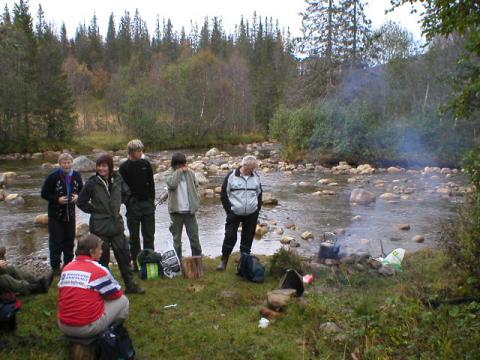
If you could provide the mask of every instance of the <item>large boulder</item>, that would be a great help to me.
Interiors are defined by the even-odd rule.
[[[373,193],[363,189],[357,188],[352,191],[350,198],[350,202],[358,204],[365,205],[372,203],[376,201],[376,195]]]
[[[82,155],[74,159],[73,164],[73,168],[78,171],[83,172],[90,172],[95,171],[96,167],[96,163],[85,156]]]

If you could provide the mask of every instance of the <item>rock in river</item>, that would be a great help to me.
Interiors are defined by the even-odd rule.
[[[48,225],[48,214],[39,214],[41,215],[37,215],[34,220],[35,225],[46,226]]]
[[[24,205],[25,203],[25,201],[21,195],[17,194],[10,194],[5,197],[5,202],[6,202],[11,205]]]
[[[95,171],[96,166],[95,162],[91,160],[85,156],[82,155],[74,159],[73,164],[73,168],[78,171],[83,172],[90,172]]]
[[[357,188],[352,191],[350,198],[350,202],[353,203],[364,205],[369,204],[373,202],[375,202],[376,198],[375,194],[366,190],[358,188]]]

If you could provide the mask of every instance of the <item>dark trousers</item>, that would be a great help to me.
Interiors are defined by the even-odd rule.
[[[140,232],[141,230],[143,241],[143,249],[154,249],[155,217],[154,219],[155,207],[153,200],[149,200],[141,201],[133,198],[132,201],[128,204],[126,218],[127,216],[127,224],[130,235],[130,251],[132,260],[136,263],[137,256],[141,250],[140,239]]]
[[[49,248],[51,269],[56,270],[60,269],[61,260],[61,256],[63,252],[63,264],[64,266],[73,260],[74,256],[73,252],[75,235],[75,221],[64,222],[49,216],[48,222],[49,238]]]
[[[227,215],[225,227],[225,236],[222,247],[222,255],[228,257],[232,252],[237,240],[237,234],[240,223],[242,223],[242,227],[240,248],[240,252],[250,254],[252,244],[256,229],[257,221],[259,213],[257,211],[247,216],[240,216],[233,213],[228,213]]]
[[[133,278],[133,274],[132,270],[130,266],[130,252],[129,248],[128,243],[123,233],[113,236],[106,236],[95,234],[101,238],[103,242],[103,252],[101,257],[99,261],[100,264],[108,268],[110,260],[110,248],[112,248],[121,274],[125,284],[126,289],[130,289],[136,286],[135,282]]]

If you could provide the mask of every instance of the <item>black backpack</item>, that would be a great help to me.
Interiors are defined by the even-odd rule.
[[[121,324],[116,326],[112,326],[106,331],[99,336],[98,343],[100,350],[100,360],[133,360],[135,357],[135,352],[132,341],[126,328]]]
[[[265,278],[265,266],[260,262],[259,258],[253,255],[242,253],[241,256],[240,261],[237,268],[237,274],[247,280],[258,283],[262,283]]]

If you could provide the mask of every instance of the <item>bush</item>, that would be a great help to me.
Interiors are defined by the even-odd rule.
[[[290,249],[286,249],[282,247],[275,254],[271,256],[270,261],[270,273],[273,277],[277,277],[279,278],[285,274],[288,269],[293,269],[303,275],[305,272],[305,266],[302,257],[295,251]]]
[[[468,277],[467,284],[476,290],[480,290],[480,269],[479,265],[480,257],[480,153],[479,148],[471,152],[466,162],[466,170],[470,177],[471,184],[475,189],[467,198],[465,204],[459,213],[458,217],[451,223],[445,225],[442,234],[441,241],[448,251],[449,256],[457,266],[466,271]]]

